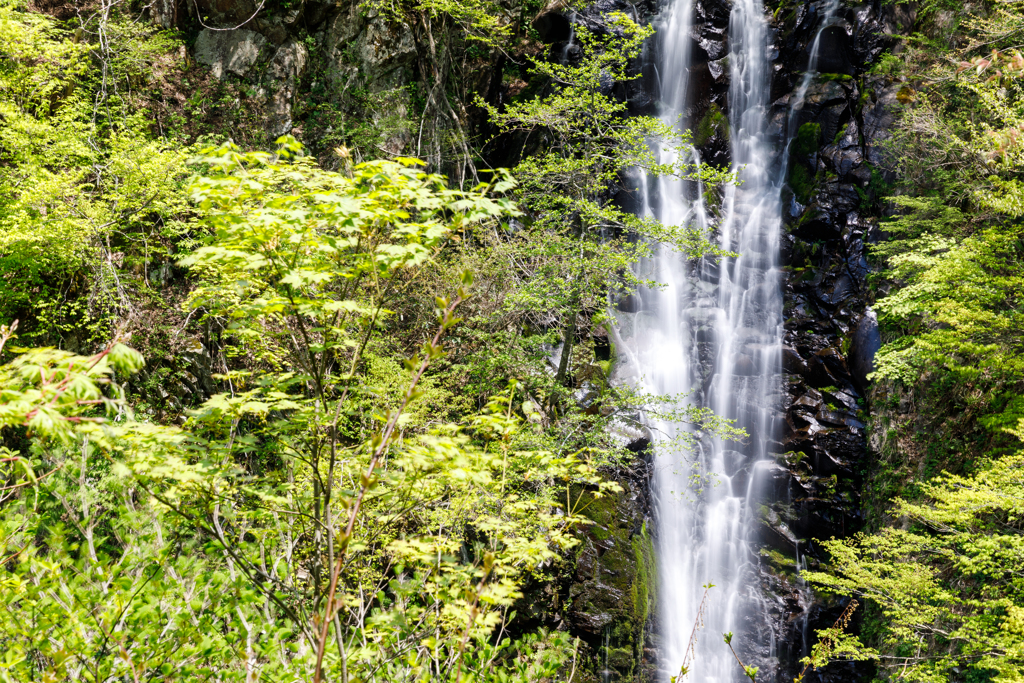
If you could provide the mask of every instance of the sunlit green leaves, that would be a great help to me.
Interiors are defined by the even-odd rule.
[[[0,1],[0,165],[0,267],[12,276],[0,280],[0,317],[22,317],[27,333],[43,336],[73,332],[101,338],[110,331],[110,316],[128,305],[126,288],[118,272],[126,259],[142,258],[149,261],[166,253],[166,237],[183,235],[188,229],[188,209],[182,186],[186,151],[151,137],[152,119],[107,87],[93,95],[91,88],[97,82],[139,80],[156,52],[169,49],[171,41],[138,22],[104,19],[108,49],[101,68],[89,43],[62,29],[50,16],[25,10],[21,2]],[[90,283],[87,306],[67,293],[81,286],[83,279]]]
[[[808,572],[804,577],[834,592],[866,597],[880,607],[888,625],[883,645],[907,651],[900,671],[905,680],[920,681],[945,680],[962,667],[992,672],[994,681],[1018,681],[1024,664],[1024,633],[1019,622],[1024,610],[1024,585],[1018,568],[1024,563],[1024,544],[1019,533],[1024,516],[1024,490],[1021,477],[1024,454],[1017,453],[991,463],[972,476],[940,475],[923,486],[924,498],[916,502],[897,499],[893,513],[909,521],[905,528],[889,528],[880,532],[826,543],[834,573]],[[841,641],[848,657],[873,654],[852,638]]]
[[[394,288],[396,276],[427,263],[452,233],[515,211],[508,200],[490,196],[486,184],[467,192],[450,189],[442,178],[424,173],[413,159],[358,164],[350,176],[321,170],[300,154],[301,147],[288,137],[278,141],[290,150],[286,159],[259,152],[244,153],[231,145],[205,151],[195,162],[208,170],[193,182],[192,196],[212,230],[209,241],[181,261],[203,280],[192,296],[193,305],[206,307],[210,314],[234,318],[237,331],[276,336],[272,320],[296,316],[325,335],[318,348],[344,348],[378,317],[386,314],[383,307]],[[297,353],[289,334],[281,339]],[[508,183],[503,174],[497,180]]]
[[[633,265],[651,254],[654,243],[678,250],[691,258],[722,255],[701,225],[664,226],[653,218],[623,210],[612,200],[612,189],[630,174],[673,177],[681,182],[704,181],[709,187],[733,180],[729,173],[689,162],[690,134],[649,116],[628,116],[627,103],[608,94],[608,83],[633,80],[631,66],[654,29],[638,24],[624,14],[612,11],[603,17],[614,28],[600,35],[582,24],[574,25],[575,39],[581,49],[581,57],[564,63],[536,61],[533,73],[551,83],[538,97],[505,103],[500,108],[480,101],[495,125],[505,134],[521,132],[543,141],[539,150],[520,160],[514,172],[521,184],[511,192],[526,214],[521,222],[488,236],[494,259],[510,264],[508,270],[516,284],[505,303],[507,311],[540,318],[552,316],[561,322],[566,340],[563,356],[568,360],[579,312],[604,309],[609,291],[628,291],[642,285],[656,287],[658,283],[637,279]],[[676,162],[663,161],[660,148],[674,149]],[[559,367],[558,378],[561,382],[566,368]]]

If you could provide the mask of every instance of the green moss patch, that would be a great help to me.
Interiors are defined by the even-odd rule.
[[[717,104],[712,104],[705,115],[697,125],[694,136],[694,143],[698,146],[704,145],[713,137],[717,134],[721,135],[726,141],[729,137],[729,124],[728,117]]]
[[[796,136],[791,146],[791,155],[799,157],[806,157],[816,153],[820,149],[821,127],[819,123],[805,123],[799,128]]]
[[[796,163],[791,168],[789,176],[789,184],[797,201],[801,204],[805,205],[809,203],[815,186],[815,178],[804,164]]]

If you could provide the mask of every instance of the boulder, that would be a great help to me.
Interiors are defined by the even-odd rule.
[[[301,79],[307,65],[307,49],[302,43],[292,40],[277,49],[266,73],[266,79],[268,95],[268,117],[267,128],[272,135],[277,136],[287,133],[292,129],[291,108]]]
[[[537,32],[542,42],[549,44],[567,41],[571,34],[571,23],[563,12],[567,4],[566,0],[554,0],[546,5],[532,20],[531,25]]]

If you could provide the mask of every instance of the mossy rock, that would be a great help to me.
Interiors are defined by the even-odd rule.
[[[697,125],[695,130],[693,142],[698,147],[704,145],[717,134],[724,140],[728,140],[730,130],[728,117],[721,109],[718,105],[713,103]]]
[[[574,630],[588,643],[593,654],[588,669],[594,680],[644,680],[641,664],[649,619],[655,598],[656,570],[653,543],[643,520],[644,511],[639,507],[628,482],[620,482],[625,489],[622,493],[594,499],[591,492],[581,492],[581,505],[586,506],[583,514],[594,523],[586,528],[577,553],[575,574],[569,597],[570,604],[568,616]]]
[[[790,169],[789,180],[789,185],[797,201],[801,204],[806,205],[809,203],[816,185],[816,178],[807,168],[803,163],[794,163]]]
[[[819,73],[817,77],[820,82],[836,81],[841,82],[851,82],[855,80],[853,77],[847,74],[839,73]]]
[[[791,148],[791,153],[793,157],[804,158],[816,154],[820,147],[821,139],[821,124],[811,122],[801,125],[793,142]]]

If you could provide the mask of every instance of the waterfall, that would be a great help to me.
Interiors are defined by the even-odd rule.
[[[575,40],[575,13],[570,11],[569,22],[570,31],[569,36],[564,46],[560,52],[559,59],[559,64],[568,65],[572,48]]]
[[[754,566],[750,549],[750,496],[754,488],[754,463],[766,456],[765,440],[772,434],[771,403],[778,380],[781,325],[778,259],[779,194],[768,179],[769,150],[763,136],[769,75],[765,49],[765,30],[760,1],[736,0],[731,21],[730,42],[732,152],[738,167],[743,164],[742,187],[726,189],[720,233],[721,245],[742,255],[721,263],[692,264],[664,244],[659,246],[656,258],[641,265],[642,274],[666,285],[660,290],[643,292],[644,309],[632,319],[632,349],[648,390],[661,395],[685,393],[692,404],[712,407],[720,414],[734,419],[752,435],[747,445],[739,446],[700,437],[694,452],[673,449],[668,442],[682,427],[653,420],[652,429],[664,437],[654,464],[653,486],[656,509],[659,580],[658,636],[661,677],[666,681],[687,666],[687,681],[728,682],[743,674],[720,635],[728,631],[740,633],[754,594]],[[661,96],[664,121],[694,125],[686,119],[691,50],[692,0],[676,0],[659,28]],[[669,225],[709,225],[703,193],[700,185],[661,178],[650,183],[645,210]],[[704,604],[705,584],[714,584]],[[694,632],[699,619],[704,628]]]
[[[679,449],[674,439],[685,426],[648,419],[658,441],[653,474],[659,578],[657,624],[660,677],[666,681],[686,666],[685,682],[725,683],[744,679],[743,672],[721,637],[724,632],[734,632],[734,646],[775,655],[774,631],[764,628],[767,613],[757,582],[758,518],[766,482],[782,417],[781,351],[783,332],[782,273],[779,262],[782,216],[781,196],[787,173],[786,151],[817,66],[821,35],[838,8],[838,0],[827,0],[804,75],[791,101],[787,145],[775,149],[767,133],[771,75],[766,14],[762,0],[733,0],[729,22],[729,138],[733,168],[740,182],[724,189],[716,234],[720,246],[739,256],[694,264],[667,245],[656,245],[656,256],[638,264],[638,275],[664,283],[661,289],[642,291],[640,312],[616,314],[626,352],[648,391],[661,395],[684,395],[693,406],[708,407],[745,430],[749,437],[741,444],[694,433],[695,449]],[[656,27],[660,58],[656,66],[664,122],[692,128],[698,122],[687,120],[693,94],[688,91],[692,62],[694,0],[673,0]],[[704,190],[698,183],[656,177],[644,182],[644,211],[668,225],[711,225]],[[677,151],[659,151],[662,163],[679,160]],[[683,160],[699,164],[698,151],[690,149]],[[800,563],[800,548],[794,548],[795,563]]]
[[[823,33],[835,16],[839,6],[839,0],[827,0],[825,4],[822,19],[809,50],[808,63],[800,82],[792,98],[787,119],[787,146],[796,136],[800,114],[806,101],[806,94],[817,73],[818,63],[820,54],[821,40]],[[789,155],[785,154],[783,159],[779,176],[780,183],[785,181],[788,170]]]
[[[756,609],[751,542],[751,497],[756,490],[755,462],[765,459],[780,371],[781,315],[780,276],[777,261],[779,233],[779,193],[769,174],[770,150],[764,136],[769,77],[764,20],[761,3],[755,0],[736,0],[731,20],[730,39],[732,157],[744,184],[726,189],[719,238],[724,248],[741,253],[738,258],[695,266],[663,245],[645,273],[666,284],[662,290],[644,293],[645,309],[633,322],[633,348],[648,389],[659,394],[687,393],[687,400],[734,419],[752,435],[744,446],[701,438],[694,453],[661,448],[654,469],[659,568],[658,624],[660,668],[665,681],[687,665],[689,681],[733,681],[742,673],[720,634],[729,631],[741,633],[747,616]],[[659,31],[662,59],[659,67],[665,120],[671,122],[686,112],[693,7],[691,0],[676,0]],[[660,178],[652,183],[645,209],[667,224],[709,224],[701,187]],[[653,428],[668,439],[682,427],[654,422]],[[706,584],[714,584],[701,611]],[[700,610],[704,628],[694,633]]]

